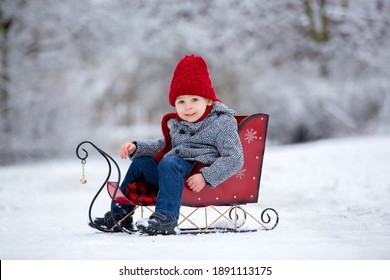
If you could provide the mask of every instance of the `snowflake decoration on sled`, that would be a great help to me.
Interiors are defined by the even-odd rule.
[[[235,178],[242,180],[245,176],[246,170],[247,169],[243,169],[239,170],[235,175]]]
[[[258,136],[256,136],[257,132],[258,131],[256,131],[252,128],[246,130],[244,141],[245,139],[249,145],[251,143],[258,139]]]

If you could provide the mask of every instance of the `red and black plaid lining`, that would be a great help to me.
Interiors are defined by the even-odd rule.
[[[156,198],[157,196],[158,190],[152,186],[148,185],[146,182],[142,181],[133,184],[129,184],[128,183],[126,192],[127,191],[126,195],[130,201],[136,205],[144,206],[148,206],[155,205]]]

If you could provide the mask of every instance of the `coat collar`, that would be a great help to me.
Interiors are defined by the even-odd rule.
[[[176,112],[172,112],[163,116],[161,123],[162,132],[164,137],[165,144],[163,149],[159,152],[158,152],[154,158],[158,163],[161,160],[165,154],[169,152],[172,148],[172,140],[170,136],[170,130],[168,126],[168,124],[169,120],[173,119],[177,119],[179,121],[183,121]],[[213,106],[207,106],[207,107],[204,113],[200,119],[195,122],[197,123],[203,120],[209,115],[213,108]]]

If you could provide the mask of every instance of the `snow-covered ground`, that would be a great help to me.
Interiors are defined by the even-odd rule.
[[[209,259],[267,259],[271,260],[300,259],[390,259],[390,136],[325,140],[301,145],[267,147],[265,157],[259,204],[246,205],[250,211],[256,213],[267,207],[273,207],[278,210],[280,217],[279,225],[272,231],[264,231],[236,234],[220,234],[168,236],[150,236],[128,235],[123,233],[111,234],[97,232],[87,226],[87,214],[90,201],[106,175],[106,166],[104,160],[92,155],[87,162],[86,169],[87,185],[78,184],[81,173],[80,161],[76,158],[5,167],[0,167],[0,244],[0,256],[1,260],[22,259],[135,259],[139,260],[158,259],[194,260]],[[103,214],[108,208],[108,197],[104,192],[94,211],[94,215]],[[129,161],[120,161],[123,173]]]

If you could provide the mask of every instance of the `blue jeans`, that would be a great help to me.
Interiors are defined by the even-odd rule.
[[[189,162],[174,156],[166,156],[158,163],[151,157],[145,157],[147,156],[134,159],[130,165],[126,175],[120,187],[121,191],[126,194],[127,184],[143,180],[159,190],[157,197],[155,211],[164,214],[172,215],[176,219],[178,219],[185,179],[189,176],[192,169],[192,163]],[[133,205],[118,205],[118,207],[128,212],[132,211],[136,207]]]

